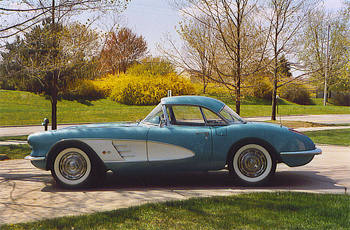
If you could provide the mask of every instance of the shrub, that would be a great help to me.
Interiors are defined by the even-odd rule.
[[[91,81],[85,80],[81,80],[83,81],[77,81],[69,85],[69,88],[63,92],[60,92],[58,96],[61,98],[68,100],[87,101],[96,100],[100,99],[104,97],[102,90],[98,89]]]
[[[334,104],[342,106],[350,106],[350,93],[344,92],[331,92],[331,100]]]
[[[287,85],[283,87],[280,93],[280,96],[285,99],[292,102],[302,105],[311,105],[310,94],[306,87],[300,84],[287,84]]]
[[[159,103],[161,98],[167,96],[167,91],[172,90],[172,96],[194,94],[195,92],[194,88],[191,84],[189,80],[176,76],[175,73],[165,75],[161,76],[134,76],[127,74],[122,74],[115,79],[115,84],[110,95],[112,99],[118,102],[129,105],[153,105]]]
[[[256,87],[254,87],[253,92],[253,96],[259,98],[271,101],[272,97],[272,92],[273,90],[270,82],[264,81],[263,81]]]
[[[208,83],[207,88],[206,86],[205,94],[203,94],[203,86],[204,85],[196,83],[198,84],[194,84],[197,94],[200,94],[206,96],[213,97],[222,101],[228,104],[233,103],[233,102],[235,99],[233,95],[236,93],[233,90],[229,90],[226,86],[216,83]]]
[[[116,80],[117,76],[115,75],[107,75],[107,76],[94,80],[90,81],[92,85],[101,92],[104,96],[104,97],[108,97],[110,96],[112,91],[116,84]]]
[[[151,59],[146,59],[140,64],[136,64],[129,68],[126,73],[122,73],[118,75],[108,75],[105,77],[92,82],[98,89],[102,91],[105,96],[111,97],[112,100],[125,104],[132,105],[153,105],[158,103],[162,98],[167,96],[168,90],[171,90],[173,96],[182,95],[188,95],[195,94],[195,89],[189,79],[177,76],[170,62],[157,58],[149,58]]]

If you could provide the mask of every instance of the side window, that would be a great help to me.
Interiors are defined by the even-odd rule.
[[[207,124],[210,126],[214,126],[227,125],[227,123],[221,118],[216,114],[213,112],[207,109],[203,108],[202,109],[202,110],[206,119]]]
[[[198,126],[205,126],[205,124],[200,108],[196,106],[171,106],[167,108],[167,111],[169,115],[170,121],[171,124],[176,125]]]

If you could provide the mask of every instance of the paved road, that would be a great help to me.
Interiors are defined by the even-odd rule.
[[[322,193],[349,193],[350,185],[350,147],[339,147],[322,145],[318,146],[323,150],[323,154],[316,157],[310,164],[302,167],[290,168],[284,165],[278,165],[274,183],[270,187],[256,188],[239,187],[229,181],[229,176],[227,171],[200,173],[159,174],[151,176],[114,178],[113,174],[109,174],[106,184],[93,189],[81,190],[66,190],[57,188],[49,172],[43,171],[35,168],[28,161],[20,160],[0,161],[0,224],[24,222],[70,215],[77,215],[128,207],[149,202],[159,202],[167,200],[181,200],[193,197],[232,195],[247,192],[296,191]]]
[[[0,136],[13,136],[28,135],[37,132],[45,131],[43,126],[36,126],[32,125],[34,126],[17,126],[5,127],[7,126],[0,127]],[[75,124],[68,124],[64,125],[58,125],[59,130],[61,128],[68,127],[73,125]]]
[[[311,122],[315,123],[332,125],[337,124],[350,124],[350,108],[349,110],[349,114],[341,114],[321,115],[309,115],[289,116],[280,116],[282,117],[277,116],[276,120],[282,119],[280,120],[299,121]],[[252,121],[267,121],[272,119],[269,117],[249,117],[251,118],[247,118],[247,120]]]

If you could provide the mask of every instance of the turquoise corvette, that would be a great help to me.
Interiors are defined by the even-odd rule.
[[[82,125],[51,131],[32,134],[28,138],[29,144],[32,148],[32,153],[25,158],[30,160],[34,166],[44,170],[50,170],[55,181],[60,185],[67,188],[76,188],[86,186],[106,175],[106,171],[111,170],[116,174],[182,171],[203,171],[228,169],[232,179],[244,185],[255,186],[264,185],[273,178],[277,163],[284,163],[291,167],[304,165],[308,163],[317,155],[322,153],[308,137],[291,129],[278,125],[256,122],[246,122],[221,101],[212,98],[197,96],[180,96],[163,98],[158,106],[153,109],[145,119],[138,123],[132,124],[109,123],[103,124]]]

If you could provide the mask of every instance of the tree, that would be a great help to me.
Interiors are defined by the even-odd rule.
[[[63,22],[76,14],[81,13],[85,11],[106,13],[107,11],[112,12],[119,12],[125,7],[125,3],[129,0],[118,0],[114,1],[104,0],[62,0],[58,2],[54,0],[50,1],[38,0],[26,0],[16,4],[16,8],[10,1],[0,1],[0,22],[1,20],[0,35],[0,39],[7,39],[13,36],[18,35],[31,28],[45,21],[50,23],[50,35],[51,45],[48,51],[49,55],[47,56],[50,60],[47,66],[43,61],[40,65],[51,73],[52,83],[52,93],[51,97],[52,113],[52,129],[57,129],[57,100],[58,90],[57,86],[61,72],[60,71],[58,62],[60,31],[59,25],[63,24]]]
[[[23,38],[18,37],[14,42],[6,44],[5,48],[6,52],[1,52],[2,62],[2,66],[4,70],[4,78],[19,90],[44,93],[47,95],[52,95],[52,78],[50,68],[53,65],[50,52],[52,44],[51,39],[51,32],[50,23],[44,23],[41,25],[37,25],[28,32],[24,34]],[[75,22],[65,27],[60,25],[60,35],[57,50],[59,54],[56,60],[56,67],[60,73],[60,80],[58,83],[58,87],[63,95],[70,88],[69,85],[82,79],[93,78],[97,75],[96,47],[98,48],[99,44],[99,33],[78,22]]]
[[[49,65],[52,67],[52,63],[50,63],[51,57],[50,58],[52,48],[51,35],[50,36],[51,28],[50,23],[43,22],[43,24],[34,26],[29,32],[24,34],[23,38],[17,37],[15,41],[11,43],[7,43],[5,47],[6,52],[1,52],[2,60],[2,66],[6,69],[5,74],[6,79],[7,79],[20,90],[24,90],[34,92],[45,92],[50,95],[51,93],[50,87],[52,83],[52,78],[47,76],[51,72],[47,70]]]
[[[307,18],[305,27],[303,28],[302,35],[300,38],[300,45],[302,48],[298,56],[299,60],[304,64],[305,71],[310,72],[310,81],[315,87],[321,91],[324,89],[326,69],[328,63],[328,77],[326,81],[328,90],[349,91],[350,87],[349,62],[349,55],[350,37],[349,30],[350,28],[348,11],[345,9],[341,9],[336,12],[331,12],[327,13],[324,7],[320,6],[316,10],[315,14],[311,15]],[[327,60],[327,42],[329,44],[328,61]]]
[[[169,43],[171,48],[167,48],[162,45],[158,45],[157,48],[175,65],[190,74],[190,76],[203,84],[203,93],[206,94],[206,87],[215,73],[212,69],[211,64],[216,53],[212,46],[213,44],[215,33],[210,26],[206,26],[211,23],[208,20],[205,24],[198,21],[191,21],[184,18],[177,32],[184,43],[182,49],[177,48],[175,43],[171,37],[167,36],[164,44]],[[200,21],[207,21],[204,18]]]
[[[26,0],[15,3],[9,0],[0,1],[0,39],[7,39],[16,35],[20,35],[21,33],[34,26],[41,23],[49,18],[54,17],[56,23],[63,23],[63,21],[69,21],[70,18],[85,12],[89,13],[89,21],[93,22],[98,20],[98,18],[103,17],[108,11],[108,14],[117,14],[126,7],[126,5],[129,0],[78,0],[59,0],[61,1],[53,0],[49,1],[43,0]],[[93,12],[97,14],[92,14]]]
[[[268,38],[272,51],[272,66],[271,64],[273,78],[272,109],[271,120],[276,120],[277,94],[278,88],[285,84],[280,84],[279,70],[281,67],[279,61],[281,55],[290,53],[290,46],[297,33],[301,28],[307,17],[311,12],[311,7],[313,7],[316,2],[301,0],[269,0],[264,7],[262,17],[265,18],[268,26],[266,37]]]
[[[128,67],[134,63],[138,58],[142,57],[146,53],[147,49],[147,43],[143,37],[135,34],[131,29],[127,28],[123,28],[116,32],[113,32],[108,36],[104,46],[101,53],[101,63],[106,72],[113,74],[119,72],[125,73]]]
[[[212,81],[224,85],[229,89],[234,91],[236,103],[236,112],[240,114],[241,92],[243,79],[261,69],[262,62],[266,48],[264,40],[260,35],[261,33],[260,28],[253,19],[256,9],[256,2],[250,3],[246,0],[237,0],[223,1],[221,0],[207,1],[184,0],[181,4],[175,2],[174,4],[190,19],[188,25],[181,32],[181,36],[192,50],[196,50],[198,59],[197,63],[201,64],[201,67],[192,68],[190,72],[196,72],[202,74],[207,74],[206,77]],[[199,37],[205,34],[209,39],[196,41]],[[211,72],[206,73],[203,71],[203,67]],[[202,24],[202,26],[196,28],[196,24]],[[199,31],[201,32],[192,33],[192,31]],[[205,60],[205,62],[201,61],[201,58]],[[204,33],[208,30],[209,34]],[[209,64],[210,68],[205,67]]]

